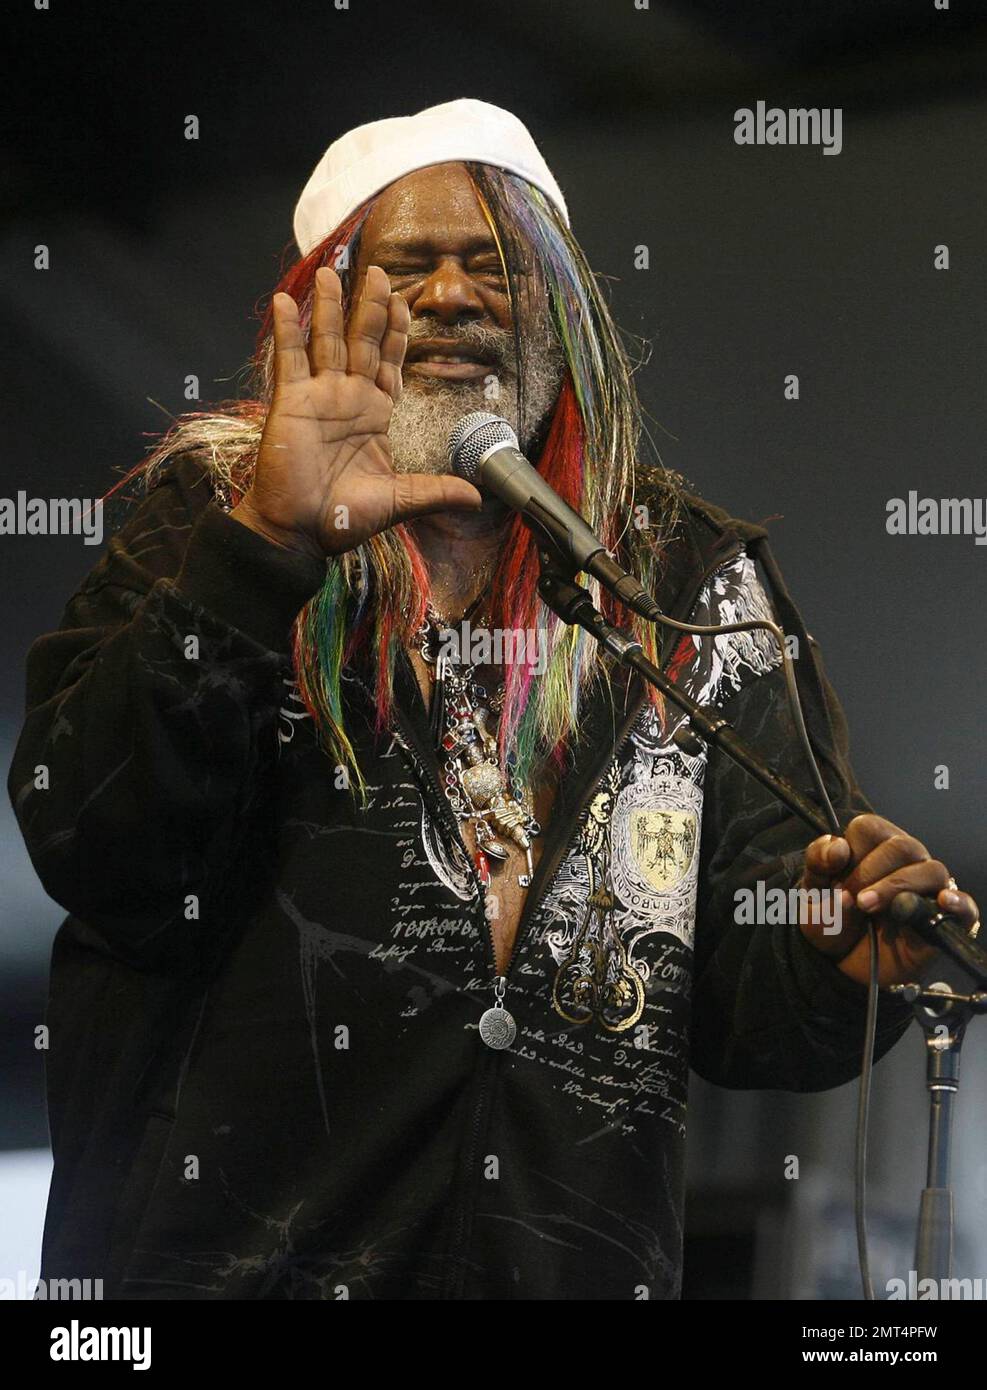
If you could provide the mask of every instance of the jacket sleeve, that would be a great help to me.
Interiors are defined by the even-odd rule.
[[[804,849],[816,835],[746,773],[713,748],[707,769],[700,868],[691,1048],[691,1065],[702,1078],[725,1087],[817,1091],[844,1084],[859,1073],[868,989],[845,977],[834,962],[808,944],[797,925],[745,925],[735,920],[738,891],[795,887],[802,874]],[[759,554],[771,586],[777,618],[787,635],[798,635],[797,681],[812,744],[840,824],[872,808],[858,787],[849,760],[846,719],[824,672],[817,646],[805,631],[766,545]],[[722,706],[723,716],[783,775],[811,799],[817,799],[789,711],[781,667],[748,682]],[[879,1003],[875,1057],[880,1057],[899,1039],[912,1019],[911,1007],[883,991]]]
[[[35,641],[28,656],[27,715],[8,778],[11,799],[35,869],[48,894],[83,922],[93,945],[138,966],[179,971],[196,968],[208,941],[208,914],[201,908],[218,894],[251,806],[274,766],[292,620],[325,578],[323,564],[276,548],[217,507],[206,473],[186,456],[165,472],[70,601],[60,629]],[[199,899],[198,921],[186,900]]]

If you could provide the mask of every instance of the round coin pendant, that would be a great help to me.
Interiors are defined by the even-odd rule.
[[[479,1021],[479,1034],[484,1043],[492,1049],[501,1050],[510,1047],[516,1036],[516,1024],[511,1014],[502,1007],[491,1007],[484,1012]]]

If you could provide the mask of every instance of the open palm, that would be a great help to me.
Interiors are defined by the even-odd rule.
[[[391,293],[388,278],[378,266],[368,268],[362,296],[345,325],[339,276],[327,266],[317,271],[310,337],[307,346],[294,299],[282,292],[274,296],[273,306],[275,355],[273,399],[262,436],[252,486],[232,515],[277,543],[323,555],[340,554],[394,524],[426,513],[457,508],[477,509],[482,503],[477,490],[453,475],[398,474],[393,471],[388,433],[392,410],[402,390],[401,370],[407,343],[409,310],[404,298]]]

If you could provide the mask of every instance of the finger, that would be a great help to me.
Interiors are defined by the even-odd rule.
[[[846,871],[851,859],[850,844],[841,836],[825,835],[811,842],[805,852],[803,882],[804,887],[822,887],[829,886]]]
[[[407,346],[410,311],[405,299],[399,295],[391,294],[388,308],[388,325],[381,342],[380,361],[376,381],[379,388],[387,393],[396,404],[402,391],[402,378],[401,371]]]
[[[897,825],[882,817],[868,813],[856,816],[845,829],[844,836],[850,845],[855,863],[859,863],[868,853],[882,843],[894,837],[902,837],[913,839]],[[928,851],[922,846],[923,857],[928,857]]]
[[[800,911],[800,926],[803,933],[819,951],[834,957],[844,956],[855,944],[863,927],[863,919],[852,913],[853,897],[837,886],[851,861],[850,845],[842,836],[826,835],[815,839],[806,849],[801,887],[817,890],[809,902],[803,904]]]
[[[329,267],[321,267],[315,274],[315,291],[309,340],[309,356],[313,372],[339,372],[346,370],[347,354],[344,333],[344,318],[341,281],[335,271]]]
[[[394,483],[392,524],[428,514],[448,510],[479,510],[482,506],[482,497],[475,487],[460,478],[450,475],[401,474],[395,477]]]
[[[962,925],[968,929],[974,925],[979,919],[979,909],[975,900],[967,893],[947,888],[939,892],[937,900],[940,907],[954,917]]]
[[[391,293],[389,279],[380,267],[372,266],[368,269],[361,298],[354,309],[347,334],[348,373],[364,375],[375,382],[381,359],[381,342],[388,324],[388,307]]]
[[[283,291],[274,295],[272,303],[273,328],[275,349],[274,362],[275,386],[285,386],[297,381],[309,379],[311,374],[305,346],[304,335],[300,325],[298,307],[292,297]]]
[[[924,896],[936,897],[947,885],[950,877],[947,868],[940,861],[928,859],[921,862],[903,866],[875,882],[871,882],[862,892],[857,893],[855,902],[858,909],[870,915],[880,914],[888,910],[893,900],[899,892],[908,891]]]
[[[846,886],[855,896],[879,880],[885,878],[899,868],[929,860],[928,852],[921,842],[902,831],[884,840],[868,853],[859,859],[845,879]]]

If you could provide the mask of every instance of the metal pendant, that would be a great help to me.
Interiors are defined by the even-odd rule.
[[[502,862],[508,859],[510,852],[508,846],[494,836],[485,820],[479,818],[475,824],[475,832],[478,847],[491,858]]]
[[[510,1047],[516,1036],[516,1022],[500,1002],[496,1006],[486,1009],[479,1021],[479,1033],[482,1040],[487,1046],[495,1050],[502,1050]]]

